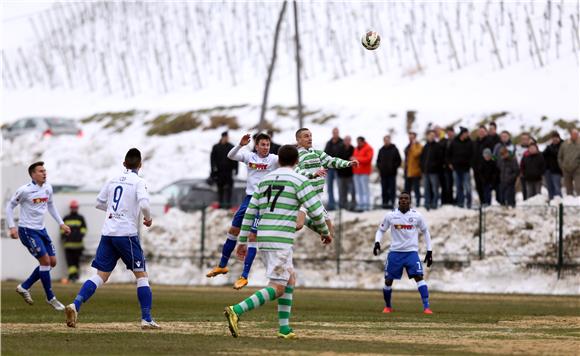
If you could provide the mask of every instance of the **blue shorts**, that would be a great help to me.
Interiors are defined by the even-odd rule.
[[[91,265],[98,270],[104,272],[111,272],[115,267],[120,257],[128,269],[134,272],[146,272],[145,260],[138,236],[101,236],[101,240],[97,249],[95,258]]]
[[[20,239],[23,245],[26,246],[29,251],[35,258],[39,258],[47,254],[50,256],[55,256],[56,253],[55,248],[48,234],[47,233],[46,229],[37,230],[24,227],[19,227],[18,232]]]
[[[412,278],[416,276],[423,276],[423,268],[417,252],[416,251],[406,252],[399,252],[393,251],[389,252],[385,266],[385,279],[398,280],[402,277],[403,268],[406,269],[408,277]]]
[[[246,196],[243,200],[232,221],[232,226],[234,227],[241,228],[243,221],[244,216],[252,196],[253,195],[246,195]],[[250,230],[250,232],[255,233],[257,233],[257,227],[259,219],[259,217],[257,217],[254,221]]]

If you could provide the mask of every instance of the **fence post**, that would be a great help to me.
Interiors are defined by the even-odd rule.
[[[561,270],[563,266],[563,218],[564,208],[563,203],[559,203],[559,222],[558,243],[558,267],[557,265],[558,273],[558,279],[560,279]]]
[[[200,269],[203,269],[204,258],[205,244],[205,235],[206,215],[206,208],[204,205],[201,210],[201,235],[200,256]]]
[[[481,204],[479,207],[479,255],[479,259],[482,260],[483,258],[483,208]]]
[[[342,222],[342,208],[339,207],[338,212],[338,230],[336,242],[335,241],[336,247],[337,269],[337,274],[340,274],[340,258],[341,252]]]

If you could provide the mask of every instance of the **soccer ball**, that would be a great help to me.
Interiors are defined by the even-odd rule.
[[[377,32],[370,30],[369,30],[361,37],[361,42],[364,48],[368,50],[374,50],[378,48],[380,44],[380,36]]]

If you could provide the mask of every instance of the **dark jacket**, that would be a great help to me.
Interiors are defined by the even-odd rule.
[[[347,148],[342,144],[339,151],[338,155],[334,156],[345,160],[350,160],[354,153],[354,146],[352,146],[352,145]],[[345,168],[336,170],[337,174],[338,177],[345,178],[351,177],[353,176],[353,172],[352,167],[347,167]]]
[[[558,152],[561,146],[561,142],[556,145],[552,144],[548,145],[543,152],[544,159],[546,164],[546,170],[553,174],[557,174],[562,175],[562,172],[559,166],[558,159]]]
[[[489,136],[487,136],[482,139],[478,138],[473,144],[474,145],[473,168],[474,172],[479,172],[482,164],[484,160],[483,155],[483,151],[486,147],[493,151],[494,147]]]
[[[86,234],[87,228],[85,220],[83,216],[77,213],[71,213],[63,218],[64,223],[70,227],[71,231],[70,235],[65,235],[61,230],[61,236],[64,242],[64,247],[66,248],[83,249],[83,239]]]
[[[450,159],[449,154],[450,150],[450,146],[453,140],[449,140],[448,138],[445,138],[441,140],[440,139],[439,143],[443,150],[444,158],[444,168],[448,170],[451,170],[448,166]]]
[[[437,174],[441,172],[443,168],[444,162],[444,151],[442,147],[439,143],[435,142],[427,142],[423,148],[420,159],[421,165],[421,171],[425,174]]]
[[[523,157],[521,162],[522,168],[522,173],[526,181],[538,181],[542,180],[546,167],[543,155],[540,153],[535,154],[529,154]]]
[[[334,143],[331,138],[326,144],[324,151],[326,153],[332,157],[337,157],[337,156],[340,152],[341,151],[343,146],[343,142],[342,138],[339,138],[336,143]]]
[[[496,182],[499,174],[499,170],[496,163],[493,159],[487,160],[487,162],[484,158],[480,165],[479,173],[483,184],[489,184],[494,185]]]
[[[275,154],[277,155],[279,150],[281,146],[282,145],[276,144],[278,143],[271,142],[270,144],[270,148],[269,153],[271,154]]]
[[[233,179],[233,171],[237,174],[238,170],[238,162],[232,160],[227,157],[228,152],[234,147],[230,142],[224,144],[218,143],[213,146],[210,157],[211,171],[211,177],[218,183],[222,183],[231,182]]]
[[[461,141],[458,135],[453,141],[450,145],[448,155],[449,161],[453,166],[453,170],[459,170],[468,171],[471,167],[474,152],[473,143],[469,137],[465,141]]]
[[[489,142],[487,143],[491,146],[487,146],[493,151],[493,150],[497,144],[501,142],[500,136],[496,133],[496,134],[487,136],[486,139]]]
[[[499,170],[500,180],[500,184],[509,184],[507,185],[515,184],[517,178],[520,172],[519,167],[517,161],[514,156],[509,156],[508,159],[501,158],[497,161],[497,165]]]
[[[379,150],[376,164],[381,176],[392,176],[397,174],[397,169],[401,166],[402,160],[398,149],[393,143],[386,147],[383,145]]]
[[[512,143],[510,139],[506,144],[502,142],[497,143],[494,147],[492,152],[494,156],[497,160],[501,159],[500,151],[502,147],[506,147],[511,156],[515,156],[516,147]]]

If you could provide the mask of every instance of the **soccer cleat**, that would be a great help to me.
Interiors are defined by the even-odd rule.
[[[207,273],[206,276],[207,277],[209,278],[217,276],[221,274],[225,274],[228,273],[229,269],[226,267],[221,267],[217,266]]]
[[[75,328],[77,323],[78,313],[76,309],[76,307],[74,303],[67,305],[65,309],[66,323],[68,327],[70,327]]]
[[[433,314],[432,310],[429,308],[425,308],[423,312],[423,314],[429,314],[427,315]]]
[[[47,303],[51,305],[55,310],[60,311],[61,311],[65,310],[65,306],[59,301],[55,298],[57,297],[53,297],[51,300],[47,300]]]
[[[239,290],[241,289],[248,284],[248,280],[245,278],[241,276],[234,284],[233,287],[233,289]]]
[[[161,326],[154,321],[155,320],[147,321],[143,319],[141,321],[141,329],[146,330],[157,329],[161,329]]]
[[[236,338],[239,336],[239,331],[238,324],[239,318],[235,311],[234,311],[232,306],[227,306],[224,311],[224,314],[228,322],[229,329],[233,337]]]
[[[384,313],[392,313],[393,311],[394,310],[390,307],[384,307],[383,311],[381,312]]]
[[[296,334],[292,331],[288,332],[290,333],[284,334],[278,331],[277,337],[283,339],[296,339],[298,338]]]
[[[16,292],[20,295],[21,295],[25,302],[29,304],[29,305],[33,305],[33,303],[34,303],[30,293],[29,290],[28,290],[24,288],[19,284],[16,289]]]

